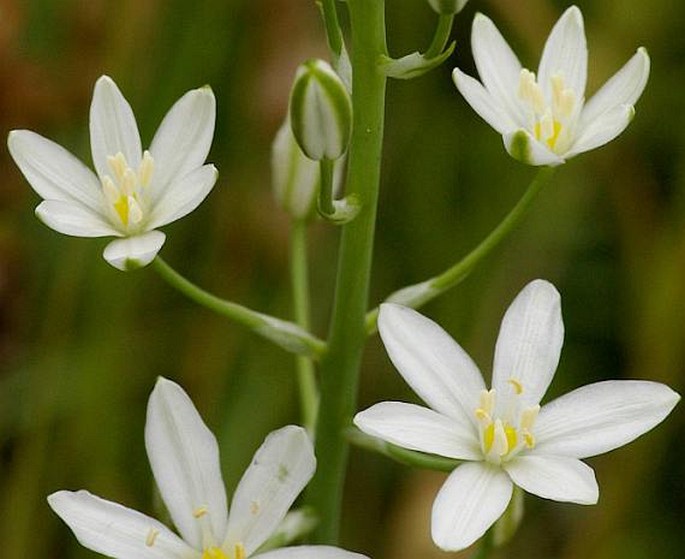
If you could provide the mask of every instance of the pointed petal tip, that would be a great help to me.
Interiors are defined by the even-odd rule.
[[[573,18],[575,23],[576,23],[582,28],[584,24],[582,13],[579,7],[575,5],[571,5],[562,15],[560,19],[565,18]]]

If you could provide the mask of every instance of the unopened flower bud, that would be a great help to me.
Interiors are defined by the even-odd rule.
[[[459,13],[464,7],[469,0],[428,0],[428,2],[435,12],[442,15],[453,15]]]
[[[290,98],[290,117],[293,134],[301,149],[308,158],[317,161],[324,159],[334,160],[340,158],[347,148],[351,132],[352,112],[351,98],[345,85],[329,64],[321,60],[313,59],[304,63],[298,68]]]
[[[280,206],[295,219],[300,220],[314,217],[321,181],[320,165],[318,161],[314,161],[305,156],[294,137],[289,119],[286,119],[274,138],[271,155],[272,173],[272,182],[274,194]],[[335,163],[334,180],[334,191],[338,190],[341,182],[343,162],[342,160]]]

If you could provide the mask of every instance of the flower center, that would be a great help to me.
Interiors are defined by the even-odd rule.
[[[578,113],[579,105],[576,93],[573,89],[566,87],[562,74],[555,74],[550,78],[551,86],[551,99],[546,99],[542,89],[536,79],[535,73],[523,68],[520,74],[518,95],[528,110],[529,130],[537,140],[546,144],[549,149],[558,154],[562,154],[570,147],[573,127]]]
[[[102,181],[103,191],[109,209],[116,226],[124,229],[127,233],[139,229],[144,218],[145,202],[144,190],[149,186],[154,170],[154,161],[147,149],[143,155],[142,160],[137,170],[131,169],[125,157],[121,152],[107,158],[111,174],[104,177]]]
[[[233,555],[224,551],[223,549],[215,546],[209,547],[204,549],[201,559],[246,559],[244,546],[239,543],[234,545],[234,551]]]
[[[473,414],[478,419],[481,448],[486,461],[498,465],[505,461],[509,460],[525,449],[532,449],[535,445],[535,438],[532,431],[536,419],[540,409],[539,405],[531,406],[521,409],[517,398],[524,392],[524,385],[518,380],[513,378],[508,380],[512,387],[512,395],[509,401],[509,407],[499,416],[495,416],[497,394],[495,389],[481,391],[479,406]]]

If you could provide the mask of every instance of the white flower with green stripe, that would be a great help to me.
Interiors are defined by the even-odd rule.
[[[537,280],[527,285],[510,305],[502,321],[494,357],[492,388],[488,390],[480,371],[463,349],[438,325],[409,308],[391,304],[381,305],[378,328],[391,360],[405,380],[430,407],[398,402],[383,402],[357,414],[353,421],[363,432],[404,448],[465,461],[451,473],[435,499],[432,514],[432,538],[439,547],[453,551],[464,549],[483,536],[508,507],[515,485],[530,493],[557,501],[594,505],[600,494],[593,470],[580,459],[604,453],[628,443],[663,421],[681,397],[667,386],[656,382],[632,380],[605,381],[581,387],[541,407],[540,403],[551,382],[560,357],[564,331],[558,291],[547,281]]]
[[[636,53],[589,101],[585,101],[588,54],[582,14],[575,5],[565,11],[552,30],[545,45],[537,74],[523,67],[492,21],[484,15],[477,14],[473,23],[471,40],[474,59],[482,84],[455,67],[452,77],[458,89],[475,111],[502,136],[507,151],[515,158],[527,164],[556,166],[579,154],[599,147],[614,139],[628,126],[635,113],[634,106],[646,86],[650,69],[650,58],[642,46]]]
[[[263,559],[366,559],[361,555],[330,546],[296,546],[261,552],[262,545],[277,532],[291,505],[313,475],[316,463],[310,438],[304,429],[289,425],[270,434],[258,450],[236,489],[229,509],[221,472],[217,441],[182,388],[171,381],[160,377],[149,399],[145,432],[146,449],[159,491],[180,536],[156,520],[141,513],[95,496],[86,491],[59,491],[47,497],[50,506],[70,528],[83,546],[114,559],[245,559],[252,557]]]
[[[113,266],[124,271],[146,265],[154,258],[165,242],[165,235],[156,229],[189,214],[204,200],[216,182],[217,170],[212,164],[205,164],[214,133],[216,106],[214,95],[208,86],[188,92],[176,102],[163,119],[148,150],[143,151],[137,124],[132,109],[112,79],[103,75],[95,85],[90,111],[90,140],[95,173],[61,146],[31,131],[15,130],[9,133],[8,146],[12,157],[32,187],[45,200],[36,207],[36,215],[51,228],[63,234],[85,237],[119,237],[105,247],[103,256]]]

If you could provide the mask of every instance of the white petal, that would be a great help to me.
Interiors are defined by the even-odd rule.
[[[513,120],[518,121],[522,118],[521,107],[516,93],[520,77],[521,65],[518,59],[499,31],[491,20],[479,12],[474,19],[471,38],[473,54],[480,78],[488,92],[505,108]]]
[[[502,135],[516,128],[517,124],[513,121],[500,101],[496,98],[479,82],[461,71],[456,67],[451,75],[458,90],[475,111],[482,118],[493,128]]]
[[[579,99],[584,97],[587,75],[587,61],[588,55],[582,14],[576,5],[567,9],[554,26],[545,44],[538,71],[538,81],[548,101],[551,102],[551,78],[558,73],[563,77],[566,87],[572,89]]]
[[[517,160],[529,165],[540,166],[556,166],[564,163],[566,161],[557,155],[540,142],[533,137],[529,131],[522,128],[503,135],[503,142],[508,153]]]
[[[26,130],[14,130],[8,134],[8,148],[15,162],[34,190],[44,199],[78,203],[94,211],[99,211],[102,206],[102,202],[100,182],[94,173],[69,152],[57,144],[33,132]]]
[[[603,113],[579,131],[577,137],[569,151],[564,154],[567,159],[581,153],[597,148],[609,142],[621,134],[633,119],[635,112],[633,105],[622,105]]]
[[[485,384],[477,367],[468,355],[439,325],[410,308],[394,304],[381,304],[378,322],[380,335],[391,360],[405,380],[420,397],[433,409],[465,425],[476,422],[473,413],[477,406],[481,391],[485,389]]]
[[[558,398],[542,408],[535,425],[536,447],[534,452],[581,458],[602,454],[626,444],[659,424],[671,411],[680,399],[679,395],[664,384],[648,381],[622,380],[618,381],[605,381],[584,386]]]
[[[303,545],[277,549],[254,556],[254,559],[258,557],[261,559],[365,559],[367,556],[345,550],[337,547],[320,545]]]
[[[146,449],[157,485],[173,521],[183,538],[196,548],[202,548],[203,542],[202,532],[203,524],[208,525],[217,544],[222,541],[226,530],[227,504],[224,483],[221,475],[218,446],[214,436],[204,423],[189,397],[177,383],[160,377],[149,399],[145,432]]]
[[[148,265],[155,257],[165,242],[166,235],[159,231],[149,231],[140,235],[115,240],[109,243],[105,248],[103,252],[103,256],[108,263],[118,269],[124,271],[128,271]]]
[[[508,395],[504,398],[499,398],[497,403],[506,408],[508,399],[516,394],[516,388],[522,388],[522,392],[515,397],[522,407],[538,404],[550,384],[558,363],[563,342],[564,329],[561,314],[561,306],[559,293],[551,283],[543,280],[533,280],[517,296],[507,310],[503,319],[496,345],[493,369],[493,386],[499,395]]]
[[[438,494],[434,503],[432,513],[432,537],[437,546],[446,551],[458,551],[466,548],[482,537],[485,533],[504,512],[511,498],[513,485],[509,477],[501,468],[482,462],[474,462],[461,465],[450,475]]]
[[[157,201],[153,208],[148,228],[156,228],[177,220],[191,212],[202,202],[213,188],[219,173],[213,165],[205,165],[177,178],[174,182],[165,186],[165,190],[159,193]]]
[[[503,466],[515,484],[529,493],[548,499],[561,502],[571,502],[579,504],[596,504],[599,496],[599,489],[592,468],[575,458],[552,456],[529,455],[518,457]]]
[[[296,498],[314,474],[316,463],[312,443],[304,428],[290,425],[269,434],[255,455],[252,462],[241,479],[234,494],[230,509],[226,539],[224,543],[224,549],[232,549],[235,544],[241,542],[248,557],[275,531]]]
[[[71,529],[80,543],[85,547],[103,555],[117,559],[199,559],[200,554],[192,549],[160,522],[119,504],[104,500],[85,491],[72,492],[68,491],[60,491],[48,496],[48,502],[51,507]]]
[[[74,203],[54,200],[45,200],[35,210],[37,217],[49,227],[63,234],[82,237],[120,236],[121,234],[116,230],[103,218],[86,207]]]
[[[152,189],[163,188],[169,183],[175,181],[203,164],[207,157],[213,137],[215,124],[216,104],[214,95],[210,87],[206,86],[188,92],[179,99],[166,114],[155,135],[150,147],[150,151],[155,163]]]
[[[107,157],[116,155],[120,152],[124,155],[129,166],[136,170],[141,162],[142,152],[141,142],[135,117],[130,106],[112,79],[107,76],[102,76],[96,81],[90,111],[90,131],[91,147],[93,162],[100,177],[112,174],[107,161]]]
[[[424,407],[400,402],[382,402],[357,414],[354,418],[354,424],[365,433],[382,439],[396,445],[409,449],[457,459],[472,460],[483,459],[477,434],[472,424],[462,424],[449,417]]]
[[[581,114],[581,127],[591,123],[604,113],[621,105],[635,105],[646,85],[650,70],[650,59],[646,50],[641,46],[630,60],[611,78],[601,88],[585,105]]]

